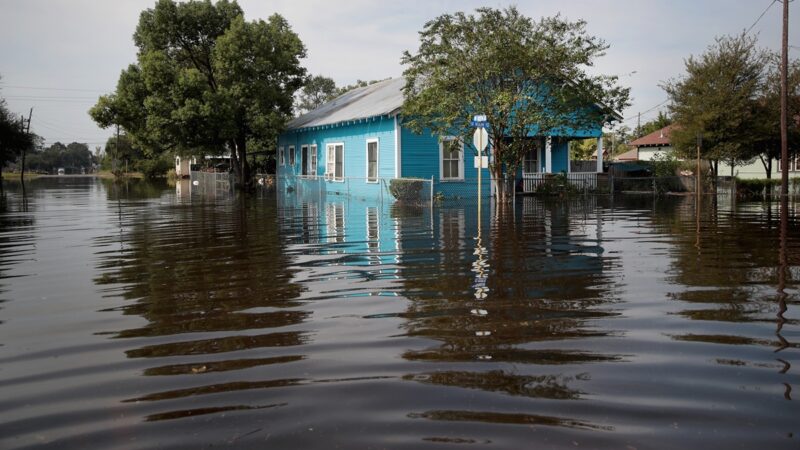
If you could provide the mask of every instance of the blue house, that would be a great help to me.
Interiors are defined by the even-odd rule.
[[[478,174],[473,157],[476,153],[471,145],[465,146],[452,136],[416,135],[403,126],[402,113],[404,78],[400,77],[352,90],[312,111],[289,122],[287,129],[278,137],[278,157],[277,172],[279,189],[318,193],[324,195],[344,195],[367,198],[389,198],[388,186],[392,178],[415,178],[428,180],[426,191],[447,197],[476,196],[475,184]],[[596,128],[569,135],[536,137],[538,144],[536,149],[525,156],[522,169],[517,175],[525,191],[531,191],[549,173],[567,173],[570,181],[589,184],[596,183],[596,173],[572,174],[570,170],[568,140],[593,137],[598,139],[598,172],[602,172],[602,154],[601,123]],[[482,168],[483,195],[490,195],[489,170]]]

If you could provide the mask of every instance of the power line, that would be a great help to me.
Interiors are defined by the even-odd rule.
[[[749,28],[745,31],[745,35],[749,33],[758,23],[761,19],[766,13],[778,0],[773,0],[764,10],[761,14]]]
[[[107,91],[103,91],[94,89],[67,88],[60,88],[44,87],[32,86],[12,85],[0,83],[0,88],[6,88],[28,89],[37,90],[60,91],[70,91],[85,92],[102,93]]]

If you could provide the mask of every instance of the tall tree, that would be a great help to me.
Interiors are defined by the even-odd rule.
[[[300,113],[304,113],[310,111],[331,100],[335,97],[338,91],[334,80],[330,78],[320,75],[316,75],[309,78],[301,90],[298,100],[296,108]]]
[[[22,152],[31,149],[34,143],[33,135],[27,133],[23,125],[22,119],[11,112],[7,107],[5,99],[0,98],[0,188],[2,188],[2,169],[10,162],[15,161]]]
[[[773,55],[766,75],[762,93],[752,104],[756,134],[751,153],[760,160],[766,172],[767,178],[771,178],[773,161],[781,159],[780,115],[780,64],[778,55]],[[788,67],[788,115],[789,119],[787,128],[790,154],[796,157],[800,148],[800,60],[792,60]]]
[[[756,38],[743,35],[720,37],[699,57],[690,56],[685,62],[686,73],[684,77],[667,82],[662,86],[671,98],[670,113],[675,122],[681,126],[671,132],[671,143],[681,156],[693,157],[696,150],[696,138],[698,134],[702,135],[702,157],[711,161],[715,174],[720,160],[728,161],[733,167],[753,158],[751,150],[758,135],[757,122],[752,105],[761,91],[768,54],[756,46]]]
[[[209,0],[178,3],[172,0],[159,0],[153,9],[143,11],[133,39],[138,48],[137,62],[123,71],[114,94],[102,97],[89,113],[100,126],[121,125],[138,147],[152,154],[171,150],[182,154],[230,151],[233,168],[240,186],[247,188],[252,183],[247,156],[247,142],[272,140],[291,116],[293,96],[305,80],[305,71],[298,61],[305,56],[305,48],[286,20],[276,13],[264,21],[246,22],[236,1],[220,0],[213,4]]]
[[[641,137],[666,127],[672,124],[672,120],[669,115],[662,111],[659,111],[658,116],[655,118],[642,124],[636,128],[635,133],[636,138]]]
[[[479,8],[474,15],[459,13],[442,15],[426,23],[420,34],[420,46],[415,54],[406,51],[402,59],[407,80],[403,110],[405,126],[418,133],[429,131],[435,134],[459,136],[463,139],[471,133],[470,120],[474,114],[486,114],[489,124],[488,130],[494,158],[490,169],[498,198],[509,198],[510,186],[499,182],[503,177],[504,170],[515,173],[524,156],[535,144],[530,135],[545,136],[562,134],[565,129],[586,129],[608,122],[613,110],[620,110],[628,103],[629,89],[618,87],[616,77],[589,74],[586,69],[609,47],[602,40],[589,35],[584,21],[570,22],[558,16],[534,21],[524,16],[513,6],[506,9]],[[606,107],[593,107],[599,103]]]

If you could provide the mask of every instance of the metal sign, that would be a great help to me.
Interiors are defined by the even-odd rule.
[[[475,147],[479,154],[483,152],[488,143],[488,133],[485,128],[477,128],[474,133],[473,138],[473,143]]]
[[[474,115],[472,121],[470,122],[470,126],[477,128],[487,128],[488,126],[487,116],[485,115]]]
[[[474,168],[478,169],[479,168],[489,169],[488,168],[488,156],[475,156],[474,159]]]

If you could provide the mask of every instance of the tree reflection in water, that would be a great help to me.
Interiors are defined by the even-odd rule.
[[[399,242],[403,250],[400,263],[400,274],[409,306],[405,313],[407,336],[424,338],[432,344],[425,348],[408,350],[401,355],[407,360],[436,364],[434,371],[413,373],[403,376],[405,380],[444,387],[500,393],[512,396],[556,400],[577,400],[585,394],[579,386],[591,377],[580,368],[582,364],[621,361],[623,356],[580,349],[580,340],[610,337],[614,332],[595,325],[595,321],[615,317],[612,283],[603,268],[614,263],[614,259],[603,255],[600,221],[588,219],[595,206],[592,202],[552,203],[526,197],[515,217],[510,209],[502,213],[489,211],[483,220],[490,225],[486,239],[476,240],[478,220],[475,210],[468,208],[437,209],[431,232],[437,252],[424,252],[429,242],[414,235],[407,238],[401,233]],[[409,417],[437,420],[529,424],[602,429],[584,421],[530,414],[511,414],[465,410],[416,412]],[[422,217],[398,213],[401,231],[407,223],[425,222]]]

